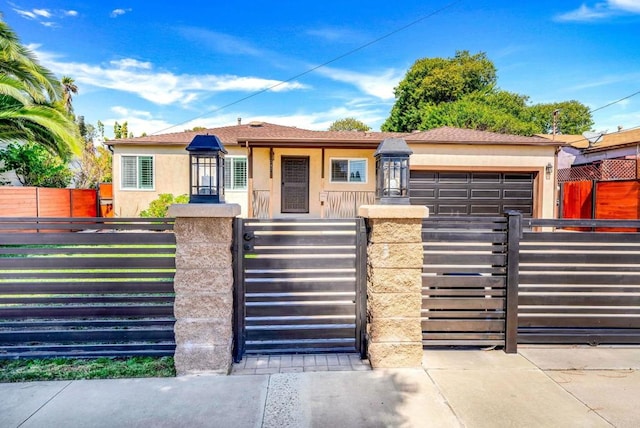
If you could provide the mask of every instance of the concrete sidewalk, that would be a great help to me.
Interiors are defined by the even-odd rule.
[[[640,426],[640,411],[636,402],[640,392],[640,348],[522,348],[519,355],[508,355],[500,351],[424,351],[423,369],[386,370],[321,371],[168,378],[47,382],[0,384],[0,427],[359,427],[389,426],[394,427],[632,427]]]

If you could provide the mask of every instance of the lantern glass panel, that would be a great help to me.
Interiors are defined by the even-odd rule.
[[[196,155],[192,155],[192,185],[191,194],[198,195],[217,195],[217,181],[216,156]]]

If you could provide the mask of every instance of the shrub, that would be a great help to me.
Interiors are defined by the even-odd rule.
[[[166,194],[160,194],[158,198],[152,201],[147,209],[142,211],[140,214],[141,217],[150,218],[157,218],[166,217],[167,212],[170,205],[175,204],[179,204],[188,203],[189,199],[188,195],[184,194],[176,197],[172,194],[164,193]]]

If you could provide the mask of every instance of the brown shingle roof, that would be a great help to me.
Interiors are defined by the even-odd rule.
[[[126,139],[110,140],[105,143],[111,145],[188,145],[197,134],[212,134],[217,136],[226,147],[241,144],[245,142],[262,144],[279,143],[292,146],[298,143],[332,144],[349,143],[370,145],[377,144],[389,137],[401,137],[411,143],[431,142],[438,143],[500,144],[547,145],[563,144],[539,137],[529,137],[448,127],[444,127],[421,132],[411,133],[344,131],[318,131],[278,125],[264,122],[253,122],[246,124],[215,128],[198,131],[188,131]]]
[[[509,144],[532,145],[561,145],[561,142],[554,142],[545,138],[534,136],[532,137],[483,131],[450,127],[446,126],[421,132],[414,133],[404,136],[405,140],[410,143],[431,142],[461,143],[476,144]]]

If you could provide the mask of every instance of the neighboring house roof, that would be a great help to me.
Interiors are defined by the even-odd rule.
[[[634,130],[621,131],[608,134],[604,134],[602,140],[591,147],[586,148],[584,152],[595,152],[613,149],[614,148],[619,148],[627,146],[632,146],[640,144],[640,129],[632,129]]]
[[[253,122],[246,124],[200,130],[124,139],[110,140],[105,142],[109,146],[126,145],[188,145],[196,135],[205,134],[212,134],[217,136],[225,146],[269,146],[290,147],[303,145],[307,147],[368,147],[375,148],[385,138],[402,137],[409,143],[496,144],[537,145],[562,145],[563,143],[536,136],[530,137],[448,127],[443,127],[427,131],[410,133],[345,131],[318,131],[278,125],[264,122]]]
[[[571,146],[577,148],[586,148],[588,145],[588,141],[583,135],[565,134],[556,134],[555,136],[551,134],[536,134],[536,136],[562,143],[562,145]]]
[[[630,146],[632,146],[640,144],[640,129],[635,129],[610,133],[603,133],[601,140],[594,144],[590,144],[588,139],[583,135],[556,135],[555,140],[564,142],[565,144],[588,153],[603,151]],[[539,134],[540,137],[550,139],[554,138],[552,135],[544,134]]]

